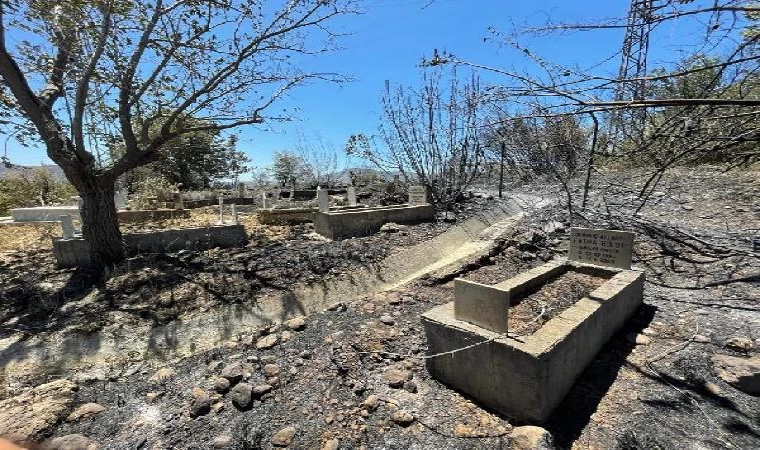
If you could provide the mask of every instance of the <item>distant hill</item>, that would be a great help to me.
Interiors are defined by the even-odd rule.
[[[0,164],[0,176],[7,172],[16,171],[30,170],[37,169],[44,169],[48,171],[57,179],[65,179],[65,175],[60,167],[56,165],[47,165],[29,166],[25,166],[15,165],[9,168],[2,164]]]

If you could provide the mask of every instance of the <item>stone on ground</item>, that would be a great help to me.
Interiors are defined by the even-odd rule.
[[[760,396],[760,355],[756,355],[749,358],[737,357],[725,355],[717,355],[713,357],[713,363],[720,378],[740,390],[754,396]]]
[[[295,427],[289,426],[280,430],[271,437],[271,442],[274,446],[281,447],[285,447],[290,446],[293,441],[295,437],[296,431]]]
[[[322,447],[322,450],[339,450],[340,446],[340,441],[337,439],[332,439],[325,441]]]
[[[95,450],[99,447],[86,437],[79,434],[72,434],[69,435],[53,438],[46,441],[39,447],[42,450]]]
[[[291,319],[284,322],[285,327],[291,330],[296,331],[301,331],[306,327],[306,323],[304,317],[298,317]]]
[[[410,412],[403,410],[398,410],[392,414],[391,419],[397,424],[403,427],[409,426],[414,422],[415,418]]]
[[[250,407],[252,399],[252,392],[253,388],[250,384],[246,383],[240,383],[231,389],[228,395],[234,406],[239,409],[246,409]]]
[[[232,443],[232,437],[228,435],[220,435],[215,438],[212,444],[213,448],[218,449],[224,449],[229,447]]]
[[[97,403],[86,403],[76,408],[67,418],[68,421],[72,422],[76,421],[93,416],[105,410],[104,407]]]
[[[0,402],[0,435],[17,440],[32,440],[42,435],[63,419],[73,404],[77,386],[69,380],[62,379],[38,386],[28,391]]]
[[[510,435],[510,450],[550,450],[554,449],[553,439],[550,433],[543,428],[535,426],[523,426],[514,428]]]
[[[190,403],[189,410],[190,416],[194,418],[210,413],[212,400],[206,391],[202,389],[198,388],[193,388],[192,393],[192,399]]]
[[[274,347],[278,342],[278,336],[275,334],[270,334],[259,339],[256,344],[256,348],[260,350],[267,349]]]
[[[754,343],[751,338],[741,337],[733,337],[725,342],[725,347],[731,350],[742,352],[750,352],[754,347]]]
[[[394,369],[386,371],[383,375],[383,377],[389,386],[393,388],[402,388],[405,382],[412,379],[413,375],[410,371],[404,370]]]

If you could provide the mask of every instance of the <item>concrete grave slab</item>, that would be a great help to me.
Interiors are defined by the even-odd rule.
[[[548,419],[583,371],[613,334],[617,332],[643,303],[644,274],[636,271],[560,260],[533,269],[508,280],[491,286],[468,282],[457,284],[456,301],[431,309],[422,315],[429,350],[428,370],[435,378],[472,397],[479,402],[501,413],[521,421],[541,423]],[[568,270],[579,271],[608,279],[602,285],[550,320],[535,332],[517,339],[504,333],[510,328],[499,319],[488,320],[485,313],[509,314],[500,299],[500,295],[510,300],[533,291]],[[472,303],[481,307],[473,313],[461,315],[462,295],[474,295],[477,300]]]
[[[78,218],[80,213],[78,206],[57,206],[53,207],[40,207],[20,208],[10,209],[14,222],[59,222],[61,216],[68,215]]]

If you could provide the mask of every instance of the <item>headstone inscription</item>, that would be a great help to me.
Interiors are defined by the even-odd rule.
[[[581,228],[570,228],[570,241],[568,255],[568,259],[584,263],[627,269],[631,268],[634,233],[623,231]]]
[[[319,212],[329,212],[329,197],[327,189],[322,189],[318,187],[317,192],[317,197],[319,209]]]
[[[414,185],[409,187],[408,194],[408,201],[409,205],[422,205],[428,203],[427,198],[427,190],[425,186]]]
[[[350,206],[357,206],[357,200],[356,191],[355,187],[351,186],[347,188],[347,192],[348,204]]]

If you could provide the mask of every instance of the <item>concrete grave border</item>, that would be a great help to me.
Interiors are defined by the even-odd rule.
[[[375,234],[385,223],[412,224],[435,220],[435,208],[430,204],[424,205],[404,205],[339,211],[319,212],[314,212],[314,231],[321,235],[330,239],[341,239]]]
[[[570,389],[578,377],[610,338],[617,332],[642,304],[645,274],[640,272],[561,260],[546,264],[490,287],[515,294],[540,285],[568,270],[588,271],[611,276],[605,283],[552,319],[534,333],[518,340],[457,318],[454,301],[434,308],[421,315],[431,356],[473,346],[466,349],[427,359],[427,368],[435,378],[471,396],[481,403],[501,413],[521,421],[540,423],[545,422]]]

